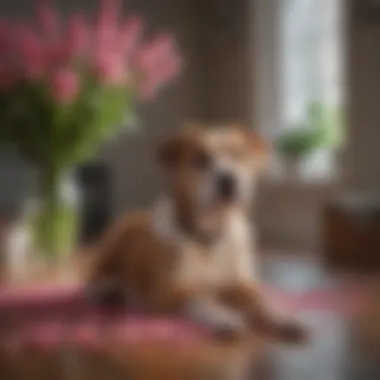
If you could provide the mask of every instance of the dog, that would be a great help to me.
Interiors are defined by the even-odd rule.
[[[151,313],[175,314],[205,326],[220,337],[238,337],[253,329],[260,329],[282,340],[299,341],[305,338],[305,328],[292,318],[286,317],[271,307],[262,292],[256,273],[254,231],[249,221],[249,213],[256,183],[265,167],[269,150],[267,145],[257,134],[239,125],[228,124],[214,127],[193,126],[186,128],[162,143],[158,148],[157,159],[163,170],[166,183],[166,196],[159,200],[151,212],[138,212],[123,216],[105,236],[98,249],[96,260],[87,282],[91,293],[97,298],[114,302],[116,298]]]

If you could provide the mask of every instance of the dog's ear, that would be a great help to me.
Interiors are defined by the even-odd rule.
[[[268,158],[268,157],[270,150],[269,143],[262,138],[256,131],[250,131],[250,142],[254,155],[258,158]]]
[[[183,147],[183,137],[179,135],[172,137],[167,139],[161,143],[158,147],[156,156],[159,164],[165,167],[172,167],[178,163],[180,159],[181,155],[181,151]]]
[[[262,138],[256,131],[250,131],[250,143],[253,154],[254,160],[254,164],[255,170],[259,171],[260,173],[264,171],[268,168],[270,156],[270,147],[269,143]]]
[[[157,159],[160,165],[170,168],[175,166],[185,157],[191,152],[195,145],[198,137],[201,130],[198,124],[194,123],[188,124],[184,127],[181,132],[165,140],[158,146],[157,155]]]
[[[240,124],[235,124],[235,128],[237,128],[243,134],[245,139],[248,143],[251,151],[254,158],[254,165],[255,169],[259,171],[263,171],[267,168],[269,160],[271,148],[269,143],[256,131],[244,125]]]
[[[192,148],[194,144],[194,138],[195,134],[191,131],[184,131],[180,133],[167,139],[160,144],[157,151],[157,158],[160,165],[167,168],[172,168],[179,164],[186,157],[187,157]]]

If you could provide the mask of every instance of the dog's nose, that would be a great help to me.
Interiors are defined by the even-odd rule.
[[[108,286],[108,284],[101,284],[97,286],[92,285],[88,285],[87,289],[85,289],[85,295],[89,302],[97,306],[108,308],[118,308],[124,306],[124,298],[122,292],[117,288],[112,286]]]
[[[217,183],[217,187],[219,196],[226,200],[230,200],[234,198],[235,197],[237,192],[236,183],[234,176],[230,173],[223,173],[218,176]]]
[[[99,306],[101,306],[107,308],[118,308],[123,306],[124,304],[124,299],[122,293],[116,289],[110,289],[108,290],[103,292],[99,294],[98,303],[99,301]]]

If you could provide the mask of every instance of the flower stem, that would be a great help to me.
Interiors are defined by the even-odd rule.
[[[45,168],[41,168],[40,177],[40,200],[41,202],[35,222],[35,245],[38,251],[37,254],[41,254],[48,260],[59,260],[64,258],[61,256],[67,254],[73,244],[76,228],[76,210],[67,203],[62,195],[61,187],[66,173],[64,171],[55,169],[50,167]]]

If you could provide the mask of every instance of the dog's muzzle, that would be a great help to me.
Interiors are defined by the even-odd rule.
[[[233,174],[231,173],[222,173],[217,176],[216,183],[217,193],[219,198],[226,201],[231,201],[235,199],[237,195],[237,182]]]

